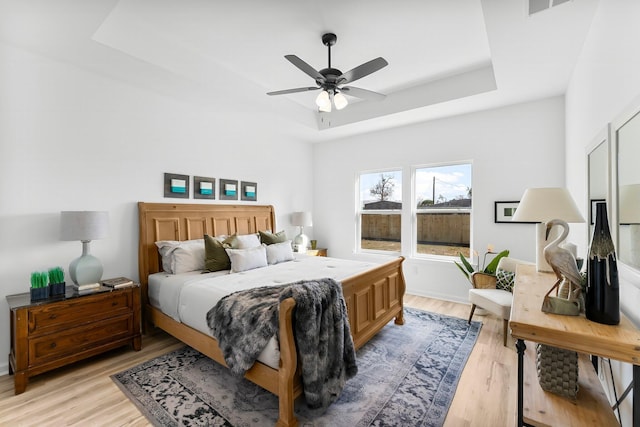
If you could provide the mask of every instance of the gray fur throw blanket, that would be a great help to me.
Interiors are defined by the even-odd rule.
[[[292,296],[296,302],[293,315],[294,336],[301,366],[303,387],[307,405],[311,408],[326,408],[340,396],[346,380],[353,377],[357,372],[356,358],[341,284],[330,278],[302,281],[280,286],[261,287],[237,292],[224,297],[207,314],[207,322],[223,353],[226,363],[233,373],[242,375],[253,365],[271,337],[278,334],[279,302]]]

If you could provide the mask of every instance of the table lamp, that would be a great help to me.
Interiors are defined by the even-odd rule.
[[[82,255],[71,262],[69,266],[69,273],[72,280],[76,285],[81,285],[99,282],[102,276],[103,268],[100,260],[90,254],[90,244],[91,240],[100,239],[107,236],[108,226],[108,212],[100,211],[62,211],[60,227],[61,231],[61,240],[68,241],[78,240],[82,242]]]
[[[291,217],[291,224],[295,226],[299,226],[300,230],[299,234],[293,239],[294,252],[306,252],[309,244],[309,239],[303,232],[303,227],[312,225],[312,219],[311,212],[294,212]]]
[[[525,192],[512,219],[513,221],[524,222],[536,222],[536,269],[540,272],[552,272],[551,268],[544,258],[543,250],[546,245],[559,235],[555,232],[546,239],[545,237],[546,229],[546,222],[555,219],[560,219],[570,223],[578,223],[585,222],[573,199],[566,188],[528,188]]]
[[[619,222],[620,226],[629,225],[629,247],[630,251],[629,258],[630,264],[635,267],[640,267],[640,184],[620,185],[619,194]]]

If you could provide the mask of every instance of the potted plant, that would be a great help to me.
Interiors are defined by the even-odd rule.
[[[50,287],[50,296],[56,296],[65,295],[65,288],[64,271],[60,266],[48,269],[48,276]]]
[[[49,290],[48,282],[49,278],[47,272],[32,272],[31,275],[31,287],[30,291],[31,295],[31,300],[35,301],[49,298]]]
[[[483,273],[489,276],[495,276],[496,272],[497,266],[501,258],[509,255],[509,250],[504,250],[498,253],[493,252],[493,248],[490,246],[484,256],[482,266],[479,265],[479,258],[478,261],[478,269],[476,270],[473,265],[469,262],[463,254],[459,253],[461,263],[455,262],[455,263],[465,276],[473,285],[472,276],[476,273]],[[491,254],[495,254],[495,256],[485,267],[486,257]]]

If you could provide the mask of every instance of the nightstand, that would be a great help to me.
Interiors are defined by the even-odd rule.
[[[92,292],[80,295],[71,286],[67,286],[65,296],[32,302],[29,293],[6,296],[10,311],[10,324],[11,346],[9,357],[9,373],[14,375],[15,395],[25,391],[29,378],[47,371],[129,344],[137,351],[141,349],[141,302],[139,285],[125,288],[115,289],[102,286]]]
[[[327,248],[319,248],[315,249],[311,249],[307,250],[306,254],[312,256],[316,256],[327,257]]]

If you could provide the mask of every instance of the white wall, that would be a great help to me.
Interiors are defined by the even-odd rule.
[[[633,102],[640,109],[640,27],[637,23],[640,18],[640,2],[633,0],[608,0],[600,2],[581,56],[571,79],[566,96],[566,139],[567,159],[585,159],[587,149],[593,138]],[[639,324],[640,282],[632,277],[627,280],[625,276],[621,276],[621,303],[623,311]],[[585,162],[568,162],[566,169],[568,186],[577,200],[586,200],[585,173]],[[631,365],[614,363],[614,375],[619,396],[632,379]],[[625,401],[622,408],[622,425],[631,426],[631,395]],[[586,228],[582,235],[584,246],[588,245]],[[607,366],[605,375],[601,373],[601,378],[610,383]],[[608,394],[613,395],[610,385]]]
[[[136,202],[197,202],[192,199],[163,199],[163,172],[169,172],[258,182],[258,204],[273,204],[276,208],[278,229],[286,229],[290,236],[297,230],[290,226],[288,214],[295,210],[311,210],[311,146],[282,136],[264,117],[238,112],[226,114],[214,113],[127,85],[111,79],[4,44],[0,44],[0,199],[0,269],[2,276],[0,295],[29,292],[29,273],[58,265],[67,269],[70,261],[81,254],[81,242],[59,242],[59,211],[64,210],[107,210],[111,217],[109,238],[92,242],[92,252],[104,263],[104,277],[123,276],[138,279],[137,247],[138,235]],[[6,303],[0,303],[0,318],[4,320],[0,329],[0,354],[9,354],[9,315]],[[6,357],[0,360],[0,372],[7,372]]]
[[[331,256],[356,259],[377,258],[370,255],[355,254],[355,179],[360,172],[384,168],[403,168],[403,193],[410,194],[410,175],[412,166],[465,161],[473,161],[473,194],[472,245],[482,255],[490,242],[497,249],[509,249],[512,256],[533,261],[535,257],[535,226],[531,224],[494,224],[494,201],[518,201],[527,187],[564,186],[564,101],[561,96],[535,102],[424,123],[315,145],[313,158],[315,179],[314,220],[315,235],[320,245],[328,247]],[[469,284],[451,260],[441,261],[411,259],[409,253],[403,253],[407,258],[404,269],[409,293],[466,302]],[[410,241],[409,205],[405,203],[402,230],[403,239]]]

